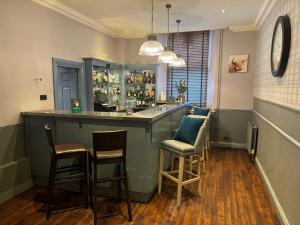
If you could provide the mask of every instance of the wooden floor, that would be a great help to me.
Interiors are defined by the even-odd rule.
[[[176,186],[167,180],[164,180],[162,194],[160,195],[156,194],[149,204],[133,203],[133,223],[127,223],[127,214],[125,201],[119,205],[104,198],[98,202],[99,207],[99,224],[134,224],[138,225],[147,224],[151,225],[156,224],[181,224],[220,225],[224,224],[233,225],[266,225],[279,224],[276,214],[271,204],[262,182],[254,165],[250,161],[246,152],[242,150],[215,149],[210,152],[210,159],[207,173],[203,177],[202,183],[203,189],[202,197],[197,197],[187,190],[183,190],[182,202],[181,207],[176,208]],[[78,209],[52,215],[49,220],[45,220],[45,215],[43,207],[43,196],[46,191],[42,188],[34,187],[28,191],[5,203],[0,206],[0,224],[6,225],[13,224],[66,224],[93,224],[92,219],[92,211],[85,209]],[[64,196],[62,202],[70,202],[70,198],[78,199],[76,197]],[[103,217],[108,213],[112,213],[116,216],[107,217]]]

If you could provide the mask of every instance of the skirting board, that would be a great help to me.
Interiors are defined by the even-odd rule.
[[[256,156],[255,160],[259,173],[263,181],[264,182],[271,197],[273,204],[275,207],[278,213],[280,222],[285,225],[290,225],[290,224],[280,204],[279,200],[278,200],[274,191],[263,168],[260,163],[257,157]]]
[[[246,149],[246,143],[240,143],[224,142],[211,142],[211,146],[214,147],[229,148],[244,149]]]
[[[21,183],[16,186],[5,191],[1,193],[0,194],[0,204],[10,199],[23,192],[27,190],[33,186],[33,182],[32,179],[30,179],[26,181],[22,183]]]

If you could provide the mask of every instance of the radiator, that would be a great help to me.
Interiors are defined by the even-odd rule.
[[[258,133],[258,129],[257,125],[254,122],[250,121],[252,122],[248,122],[247,133],[247,141],[246,143],[248,152],[253,162],[256,155],[257,143]]]

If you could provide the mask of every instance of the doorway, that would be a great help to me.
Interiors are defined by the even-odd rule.
[[[71,111],[71,101],[70,103],[71,98],[77,98],[81,99],[82,107],[85,111],[85,101],[83,80],[83,63],[54,58],[53,59],[53,66],[54,86],[54,90],[55,110],[62,110]]]

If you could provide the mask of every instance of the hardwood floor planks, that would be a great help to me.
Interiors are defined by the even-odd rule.
[[[175,184],[168,180],[163,180],[162,194],[156,194],[148,204],[132,203],[133,223],[128,223],[127,218],[127,210],[126,203],[122,202],[119,207],[116,203],[100,197],[98,201],[99,209],[98,215],[99,219],[99,224],[108,224],[159,225],[273,225],[278,225],[280,224],[262,182],[254,165],[249,159],[247,152],[243,150],[223,149],[213,149],[210,153],[210,160],[207,164],[207,173],[202,175],[202,196],[198,197],[191,193],[189,186],[183,189],[181,208],[176,206],[176,192],[177,188]],[[92,225],[93,212],[83,208],[51,215],[49,221],[45,220],[45,211],[42,210],[45,190],[46,189],[38,187],[37,186],[0,205],[0,225],[44,225],[63,224]],[[113,213],[114,216],[102,218],[106,213]],[[68,201],[71,202],[79,196],[75,196]]]

